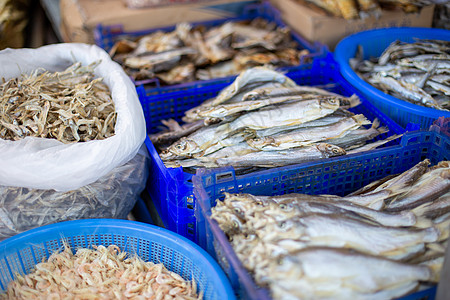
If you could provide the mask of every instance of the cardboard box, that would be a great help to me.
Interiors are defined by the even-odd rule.
[[[197,22],[232,17],[241,14],[246,6],[258,1],[226,0],[220,0],[196,3],[194,4],[180,4],[155,8],[135,9],[128,8],[126,4],[123,0],[61,0],[60,4],[61,22],[60,27],[62,38],[64,42],[71,42],[94,43],[93,30],[98,24],[109,25],[122,25],[124,31],[135,31],[168,26],[183,22]]]
[[[378,19],[373,16],[363,19],[347,20],[326,15],[317,10],[302,4],[294,0],[269,0],[280,11],[283,21],[305,38],[311,42],[319,42],[328,46],[331,52],[333,51],[338,42],[345,37],[354,33],[370,29],[393,27],[431,27],[433,18],[434,9],[434,5],[427,6],[421,9],[420,13],[411,13],[407,14],[400,10],[392,11],[383,10],[381,15]]]

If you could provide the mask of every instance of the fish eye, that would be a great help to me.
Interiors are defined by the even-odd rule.
[[[281,222],[280,227],[282,228],[286,228],[287,225],[286,222]]]
[[[335,153],[339,153],[340,152],[339,149],[335,148],[334,148],[331,150]]]
[[[234,211],[239,214],[241,213],[240,209],[239,208],[235,208]]]
[[[264,204],[260,201],[257,201],[256,203],[257,205],[261,205]]]
[[[284,204],[280,204],[279,207],[283,210],[284,210],[288,207]]]
[[[235,221],[232,222],[233,226],[233,227],[238,228],[239,228],[239,224]]]

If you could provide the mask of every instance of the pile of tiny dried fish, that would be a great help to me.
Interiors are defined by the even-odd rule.
[[[355,58],[349,61],[350,65],[361,78],[386,93],[403,100],[416,104],[442,110],[450,110],[450,41],[434,40],[418,40],[410,43],[402,42],[397,40],[390,44],[378,58],[368,60],[364,60],[361,46]]]
[[[32,272],[23,276],[18,274],[16,279],[8,284],[6,293],[0,295],[0,299],[168,299],[180,299],[191,300],[204,298],[202,292],[198,293],[195,281],[189,282],[176,273],[167,270],[162,263],[145,262],[136,255],[131,256],[115,245],[103,246],[94,246],[93,249],[79,248],[74,255],[69,246],[65,246],[63,251],[52,253],[47,261],[37,264]]]
[[[280,27],[263,19],[258,18],[248,22],[226,22],[222,25],[209,28],[198,26],[194,27],[187,23],[179,23],[175,30],[170,32],[157,31],[134,40],[124,38],[117,41],[110,51],[110,54],[114,60],[121,64],[125,71],[135,80],[143,80],[156,78],[163,84],[171,85],[199,80],[205,80],[235,75],[250,67],[265,65],[271,65],[277,67],[282,67],[299,65],[303,57],[309,53],[308,49],[296,50],[299,46],[291,37],[289,29]]]
[[[269,289],[274,299],[389,299],[396,298],[416,290],[420,283],[438,282],[450,229],[450,161],[444,161],[430,167],[430,161],[424,160],[405,172],[372,183],[347,196],[292,194],[277,196],[257,196],[249,194],[225,194],[225,199],[212,208],[212,217],[228,237],[238,257],[253,276],[258,285]]]
[[[380,127],[377,119],[372,123],[362,114],[356,115],[346,109],[359,105],[360,101],[356,95],[345,97],[317,87],[299,86],[284,74],[264,67],[254,67],[240,74],[233,83],[220,92],[218,96],[207,101],[187,111],[183,119],[186,123],[182,126],[173,120],[165,122],[170,130],[151,135],[150,139],[159,150],[161,158],[167,167],[179,167],[188,168],[232,166],[238,169],[277,167],[368,150],[372,149],[398,137],[397,135],[371,143],[366,142],[387,131],[387,128]],[[372,124],[370,128],[363,127]]]
[[[359,18],[363,19],[364,18],[372,15],[378,17],[382,14],[382,10],[390,10],[401,9],[407,13],[414,13],[419,11],[422,7],[433,4],[441,1],[417,0],[403,0],[399,1],[395,0],[297,0],[300,2],[311,3],[327,12],[329,14],[336,17],[341,17],[348,20]]]
[[[28,75],[24,74],[19,78],[13,78],[0,85],[0,138],[7,140],[18,140],[29,136],[56,139],[64,143],[81,142],[104,139],[114,135],[114,130],[116,119],[115,105],[111,98],[111,94],[107,85],[101,82],[103,78],[94,78],[94,68],[101,62],[96,62],[84,67],[79,61],[61,72],[51,72],[39,69]]]
[[[114,218],[125,219],[131,211],[139,196],[144,189],[148,176],[146,156],[139,153],[128,162],[114,169],[109,173],[92,183],[67,192],[59,192],[51,190],[32,189],[21,187],[0,186],[0,241],[30,229],[58,222],[81,219],[98,218]]]

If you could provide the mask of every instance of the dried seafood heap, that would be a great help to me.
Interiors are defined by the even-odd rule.
[[[246,69],[254,66],[269,65],[280,67],[298,65],[303,57],[310,53],[306,49],[298,50],[299,46],[291,37],[289,29],[279,27],[262,19],[258,18],[250,22],[227,22],[222,25],[205,28],[201,26],[194,27],[187,23],[178,24],[175,30],[171,32],[157,31],[134,40],[125,38],[116,42],[110,51],[110,54],[114,60],[121,64],[125,71],[135,80],[146,80],[156,78],[163,84],[171,85],[198,80],[204,80],[235,75]]]
[[[32,189],[21,187],[0,186],[0,241],[27,230],[54,223],[71,220],[95,218],[114,218],[125,219],[135,205],[137,198],[144,189],[148,174],[146,156],[139,153],[128,162],[115,168],[111,172],[92,183],[67,192],[59,192],[52,190]]]
[[[402,42],[397,40],[389,45],[379,57],[371,60],[363,60],[362,48],[360,48],[355,58],[350,60],[350,65],[361,78],[386,93],[403,100],[416,104],[442,110],[450,110],[450,42],[438,40],[417,40],[411,43]]]
[[[292,194],[277,196],[258,196],[247,194],[225,194],[225,201],[218,201],[212,212],[212,217],[228,237],[235,252],[245,267],[253,276],[258,285],[269,289],[274,299],[391,299],[400,297],[417,289],[420,283],[438,282],[450,229],[450,162],[444,161],[431,168],[427,159],[401,174],[387,177],[366,186],[348,196]]]
[[[167,270],[163,264],[156,264],[152,262],[145,262],[137,256],[131,256],[115,245],[105,246],[92,246],[95,249],[79,248],[74,255],[70,247],[65,246],[64,251],[51,254],[47,261],[37,264],[34,271],[24,276],[18,275],[16,279],[8,285],[6,293],[0,295],[0,299],[181,299],[190,300],[203,298],[202,292],[198,293],[195,281],[189,282],[176,273]]]
[[[359,18],[364,18],[371,15],[378,17],[382,14],[381,9],[391,10],[400,9],[407,13],[414,13],[419,11],[422,7],[433,4],[438,1],[420,0],[403,0],[399,1],[395,0],[297,0],[302,3],[311,3],[327,12],[329,14],[336,17],[341,17],[348,20]]]
[[[104,139],[114,135],[114,130],[116,119],[115,107],[108,86],[102,82],[102,78],[94,78],[94,69],[99,62],[95,62],[87,66],[83,66],[78,62],[61,72],[52,73],[41,69],[36,70],[29,75],[24,74],[19,78],[13,78],[3,83],[0,87],[0,138],[7,140],[18,140],[29,136],[56,139],[64,143],[81,142]]]
[[[188,168],[232,166],[239,172],[254,168],[278,167],[373,149],[399,136],[394,136],[371,143],[366,143],[379,135],[387,132],[388,128],[380,127],[379,120],[370,121],[362,114],[355,114],[347,110],[360,104],[360,100],[356,95],[345,97],[317,87],[299,86],[285,75],[264,67],[255,67],[240,74],[233,83],[220,92],[218,96],[207,101],[187,111],[183,119],[186,123],[182,126],[173,120],[167,121],[168,131],[151,135],[150,139],[161,152],[160,156],[167,167],[179,167]]]

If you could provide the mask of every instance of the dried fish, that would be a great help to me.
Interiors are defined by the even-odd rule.
[[[7,140],[15,140],[22,139],[28,136],[56,139],[64,143],[83,142],[105,139],[114,135],[116,116],[115,107],[108,86],[102,82],[102,78],[94,78],[94,68],[101,62],[95,62],[85,67],[80,63],[76,63],[61,72],[50,72],[38,69],[30,74],[23,74],[18,78],[13,78],[3,83],[0,87],[0,138]]]
[[[188,23],[181,23],[177,25],[175,30],[167,32],[158,31],[136,38],[119,39],[109,52],[112,58],[123,66],[124,70],[135,80],[148,80],[158,78],[163,85],[170,85],[198,80],[205,80],[236,75],[250,67],[268,65],[275,67],[285,67],[298,65],[302,61],[308,59],[309,50],[303,48],[291,38],[290,29],[280,27],[263,19],[257,18],[251,21],[230,21],[208,28],[201,26],[194,26]],[[190,68],[183,68],[184,76],[176,76],[178,72],[173,69],[190,64]],[[169,77],[160,73],[172,73]],[[178,80],[169,80],[175,76]]]
[[[236,254],[259,286],[268,288],[272,297],[284,299],[347,299],[351,297],[359,299],[388,299],[400,297],[415,290],[421,282],[432,283],[438,282],[445,252],[445,242],[450,234],[449,191],[445,188],[435,188],[427,183],[445,181],[450,167],[450,162],[444,161],[430,167],[430,160],[424,160],[404,172],[373,183],[347,196],[292,194],[269,196],[224,193],[225,199],[211,209],[211,216],[227,236]],[[360,204],[376,203],[385,204],[374,210]],[[381,279],[396,272],[405,273],[390,280]],[[397,202],[403,204],[395,210],[390,209],[389,204]],[[437,200],[429,194],[441,195]],[[356,277],[359,284],[351,283]],[[361,260],[355,265],[355,260]]]
[[[320,87],[299,86],[288,77],[281,73],[265,67],[255,67],[242,72],[230,85],[226,87],[214,98],[209,99],[201,104],[186,111],[182,120],[187,123],[182,126],[187,130],[182,130],[178,124],[174,129],[150,136],[166,167],[182,167],[187,168],[233,166],[243,173],[251,167],[264,168],[282,166],[347,154],[347,150],[354,150],[364,146],[366,142],[387,131],[384,127],[379,128],[379,122],[376,118],[372,124],[364,115],[357,115],[347,110],[360,105],[360,99],[355,95],[347,97],[331,92]],[[381,141],[373,142],[371,147],[375,148],[401,136],[395,135]],[[165,137],[180,137],[170,145],[163,144]],[[368,125],[373,125],[368,129],[364,128]],[[196,129],[192,132],[187,128]],[[365,151],[366,147],[359,150]]]
[[[417,40],[410,43],[402,42],[397,40],[391,43],[374,62],[368,60],[362,61],[358,59],[354,59],[351,63],[352,67],[362,79],[368,82],[377,88],[397,98],[416,104],[442,110],[450,110],[450,87],[447,81],[448,73],[450,66],[450,48],[446,41],[436,40]]]

